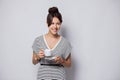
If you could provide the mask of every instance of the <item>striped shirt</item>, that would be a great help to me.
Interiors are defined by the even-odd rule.
[[[40,60],[40,64],[56,64],[52,58],[55,56],[59,56],[63,58],[64,59],[66,59],[70,54],[71,50],[71,46],[69,42],[63,37],[61,36],[59,40],[55,46],[54,46],[51,50],[47,44],[46,40],[44,35],[42,35],[38,37],[34,40],[33,46],[32,44],[33,51],[37,54],[39,53],[40,49],[46,50],[44,49],[50,49],[51,55],[51,57],[50,57],[46,59],[47,58],[43,58]],[[52,66],[40,66],[38,72],[38,74],[37,79],[40,80],[42,79],[47,80],[57,79],[58,80],[65,80],[65,72],[64,67]]]

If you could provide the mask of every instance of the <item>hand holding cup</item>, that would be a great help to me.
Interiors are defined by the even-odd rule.
[[[51,51],[49,49],[45,49],[44,52],[46,57],[50,57],[51,55]]]
[[[43,48],[42,50],[41,48],[38,54],[39,58],[44,58],[45,56]]]
[[[59,64],[59,63],[63,63],[64,61],[60,56],[56,56],[55,58],[55,62]]]

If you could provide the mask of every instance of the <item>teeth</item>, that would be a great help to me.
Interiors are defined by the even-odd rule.
[[[57,30],[55,29],[52,30],[55,32],[57,32]]]
[[[56,31],[58,30],[54,30],[52,31]]]

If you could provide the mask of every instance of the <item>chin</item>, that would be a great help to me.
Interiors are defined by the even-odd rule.
[[[58,33],[53,33],[51,34],[56,35]]]
[[[55,35],[59,32],[52,32],[53,35]]]

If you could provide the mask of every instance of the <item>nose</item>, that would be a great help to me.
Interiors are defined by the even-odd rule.
[[[54,24],[54,27],[57,28],[57,24]]]

